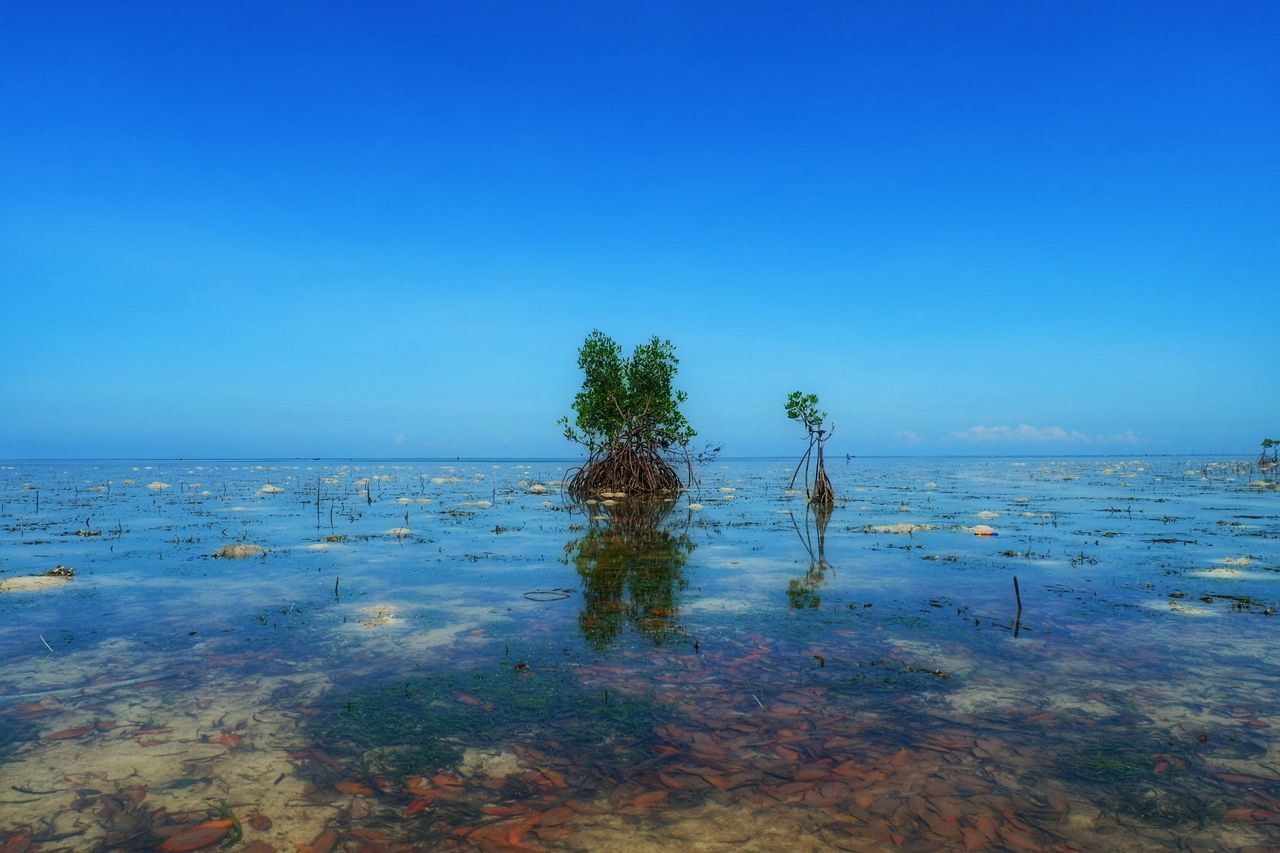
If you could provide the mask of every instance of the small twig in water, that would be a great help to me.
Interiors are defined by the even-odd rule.
[[[39,636],[39,638],[51,654],[55,651],[52,648],[42,635]]]
[[[1013,583],[1017,605],[1017,611],[1015,616],[1014,633],[1014,638],[1018,637],[1020,630],[1020,624],[1022,612],[1022,603],[1017,576],[1013,576]]]

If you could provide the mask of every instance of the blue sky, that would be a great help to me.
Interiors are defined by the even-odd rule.
[[[794,453],[803,441],[781,406],[789,390],[817,391],[838,429],[831,453],[1141,453],[1250,450],[1279,430],[1276,278],[1280,268],[1280,10],[1275,3],[286,3],[16,3],[0,14],[0,307],[9,327],[0,339],[0,457],[567,455],[555,423],[577,391],[576,346],[595,327],[629,347],[657,333],[676,342],[693,425],[733,455]]]

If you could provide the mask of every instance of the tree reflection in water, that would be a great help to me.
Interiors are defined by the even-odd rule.
[[[675,499],[628,497],[613,505],[587,508],[589,521],[586,534],[565,544],[566,562],[574,565],[583,583],[583,608],[578,621],[583,637],[596,651],[609,648],[629,623],[642,636],[658,645],[684,633],[676,623],[678,612],[677,594],[688,586],[683,567],[695,546],[685,529],[676,529],[668,520],[676,503]]]
[[[825,539],[827,527],[833,512],[832,506],[811,503],[806,509],[803,533],[792,512],[791,519],[796,532],[809,555],[809,567],[804,576],[790,580],[787,592],[790,607],[797,609],[814,609],[821,605],[820,589],[825,585],[827,570],[834,570],[825,558]]]

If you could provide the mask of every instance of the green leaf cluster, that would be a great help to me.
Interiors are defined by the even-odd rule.
[[[592,453],[605,448],[629,444],[664,450],[687,444],[696,434],[680,410],[687,396],[671,387],[679,362],[672,342],[654,337],[647,343],[636,346],[630,358],[625,358],[619,345],[601,331],[595,330],[588,335],[579,351],[578,364],[584,375],[582,389],[576,396],[573,405],[575,416],[573,422],[566,416],[559,421],[566,438],[586,446]]]
[[[827,413],[818,409],[819,397],[815,394],[805,394],[800,391],[794,391],[788,396],[785,407],[789,419],[801,422],[809,433],[821,429]]]

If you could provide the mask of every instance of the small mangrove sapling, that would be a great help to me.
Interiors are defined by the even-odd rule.
[[[1280,440],[1268,438],[1264,438],[1261,443],[1262,451],[1257,463],[1260,470],[1264,471],[1273,469],[1280,465]],[[1266,455],[1268,450],[1271,450],[1271,456]]]
[[[806,491],[809,502],[817,506],[830,507],[835,503],[835,494],[825,470],[825,444],[834,432],[834,426],[830,429],[823,428],[827,413],[818,409],[819,400],[816,394],[806,394],[800,391],[794,391],[787,398],[785,408],[788,418],[799,422],[805,427],[808,438],[808,446],[790,482],[793,488],[802,464],[804,466]],[[817,448],[812,480],[810,478],[810,463]]]

